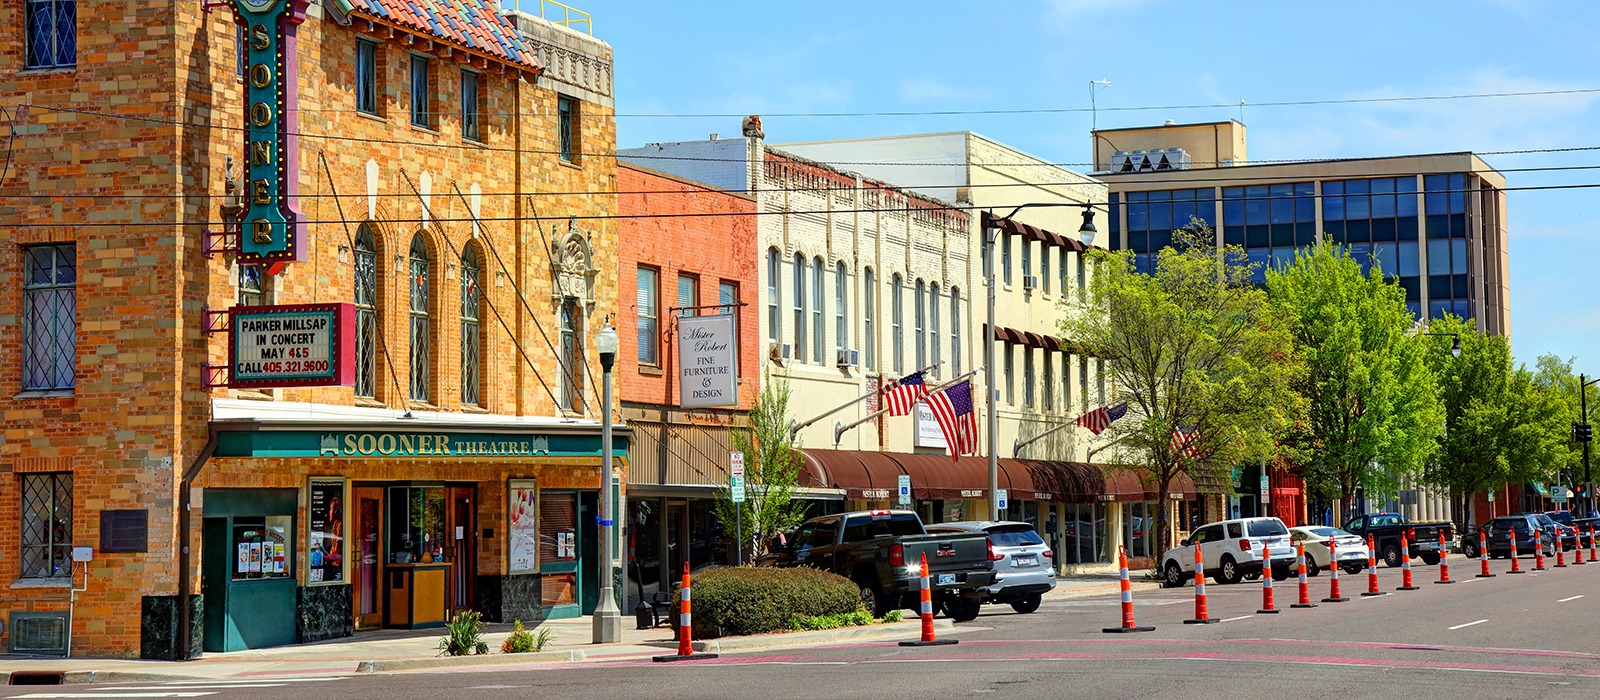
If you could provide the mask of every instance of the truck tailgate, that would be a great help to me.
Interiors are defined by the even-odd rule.
[[[920,556],[926,555],[930,574],[946,571],[957,571],[988,568],[988,537],[981,533],[946,534],[942,533],[902,537],[906,565],[915,566],[920,560]]]

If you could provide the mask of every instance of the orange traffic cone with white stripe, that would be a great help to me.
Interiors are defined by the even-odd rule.
[[[1156,628],[1150,626],[1140,627],[1135,624],[1135,620],[1127,559],[1126,548],[1119,545],[1119,557],[1122,621],[1122,626],[1116,627],[1103,628],[1103,633],[1130,633],[1152,631]]]
[[[1476,576],[1476,578],[1487,578],[1497,576],[1491,572],[1489,566],[1489,551],[1487,542],[1486,531],[1480,528],[1479,535],[1479,555],[1481,566],[1481,573]]]
[[[1597,557],[1597,552],[1595,538],[1595,529],[1592,524],[1589,528],[1589,556],[1590,560],[1600,563],[1600,557]]]
[[[1305,562],[1304,541],[1297,543],[1296,560],[1298,583],[1298,602],[1291,605],[1291,608],[1313,608],[1318,606],[1310,601],[1309,587]]]
[[[1263,587],[1263,606],[1257,614],[1279,614],[1280,612],[1275,605],[1270,547],[1263,547],[1262,571]]]
[[[1520,567],[1519,560],[1520,549],[1514,527],[1509,530],[1510,548],[1511,568],[1508,574],[1520,574],[1525,573]]]
[[[1331,538],[1326,542],[1329,554],[1330,590],[1329,596],[1323,599],[1322,602],[1329,603],[1336,603],[1349,601],[1347,597],[1342,596],[1340,585],[1340,570],[1337,559],[1337,542]]]
[[[1401,553],[1402,565],[1402,586],[1396,588],[1397,590],[1408,591],[1420,589],[1413,582],[1411,563],[1409,552],[1409,546],[1406,532],[1402,532],[1400,537],[1399,548]]]
[[[692,646],[691,583],[689,563],[684,561],[680,590],[680,603],[678,645],[678,653],[674,655],[664,655],[651,657],[654,662],[666,662],[701,659],[716,659],[718,654],[706,653],[694,653]]]
[[[1204,565],[1200,546],[1198,542],[1194,546],[1195,580],[1195,618],[1184,620],[1184,624],[1208,624],[1220,622],[1209,618],[1205,588],[1205,578],[1203,569]]]
[[[1367,569],[1368,577],[1368,590],[1360,595],[1366,597],[1372,597],[1386,595],[1379,589],[1379,579],[1377,574],[1375,550],[1373,538],[1369,533],[1367,540],[1367,545],[1369,550],[1368,565]]]
[[[1555,541],[1556,561],[1555,568],[1567,568],[1564,552],[1564,540],[1562,534],[1558,531],[1555,537]]]
[[[1584,546],[1582,538],[1583,533],[1582,530],[1574,526],[1575,536],[1576,538],[1573,565],[1583,565],[1587,563],[1584,557]]]
[[[1438,549],[1440,556],[1440,579],[1434,583],[1439,584],[1453,584],[1454,582],[1450,577],[1448,559],[1448,546],[1445,541],[1442,529],[1438,534]]]
[[[922,623],[922,630],[921,639],[917,641],[904,641],[899,643],[900,646],[921,646],[950,645],[957,644],[958,640],[949,639],[939,640],[935,637],[928,566],[925,553],[921,555],[920,570],[920,612]]]
[[[1536,530],[1534,532],[1535,556],[1535,565],[1532,571],[1543,571],[1547,570],[1545,563],[1543,552],[1543,532]]]

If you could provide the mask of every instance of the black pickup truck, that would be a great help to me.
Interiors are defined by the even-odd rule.
[[[1399,567],[1402,562],[1400,547],[1401,533],[1406,535],[1410,556],[1420,558],[1425,564],[1436,565],[1441,559],[1439,544],[1441,531],[1446,548],[1453,539],[1452,525],[1447,522],[1411,523],[1398,513],[1379,512],[1356,516],[1347,521],[1343,529],[1364,539],[1370,535],[1373,540],[1377,557],[1390,567]]]
[[[859,586],[863,604],[878,618],[891,609],[919,608],[919,584],[921,556],[926,555],[934,610],[942,609],[955,621],[964,622],[977,617],[985,588],[995,581],[988,538],[982,533],[928,534],[914,511],[885,510],[852,512],[807,519],[785,538],[775,538],[768,554],[756,563],[768,566],[811,566],[847,577]]]

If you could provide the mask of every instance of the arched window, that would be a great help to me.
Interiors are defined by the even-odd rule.
[[[482,301],[480,282],[480,265],[476,246],[467,244],[464,248],[460,266],[461,296],[461,353],[460,357],[461,403],[467,405],[482,405],[480,353],[482,343],[480,315]]]
[[[940,374],[941,354],[940,321],[939,284],[935,283],[930,283],[928,299],[929,315],[929,323],[928,334],[930,349],[930,361],[933,366],[935,375]]]
[[[952,368],[952,376],[959,376],[962,372],[962,365],[960,325],[960,319],[961,301],[959,287],[950,287],[950,337]]]
[[[836,326],[836,347],[841,350],[850,349],[847,321],[849,281],[848,269],[844,261],[840,260],[836,264],[835,276],[836,292],[835,306]]]
[[[863,295],[862,299],[864,332],[863,337],[863,367],[869,371],[877,369],[875,351],[876,344],[875,327],[875,275],[870,267],[863,270]]]
[[[891,322],[892,350],[891,365],[894,372],[898,375],[903,375],[903,306],[902,291],[903,285],[901,277],[898,273],[892,276],[891,291]]]
[[[780,284],[781,272],[781,260],[779,251],[775,248],[770,248],[767,257],[768,322],[769,328],[768,338],[771,343],[781,342],[781,288]]]
[[[430,398],[429,364],[431,357],[431,332],[429,308],[429,287],[430,259],[427,244],[420,231],[411,242],[409,257],[410,377],[410,397],[412,401],[428,402]]]
[[[375,238],[370,227],[364,224],[357,229],[354,247],[354,299],[357,310],[356,319],[356,363],[355,396],[375,398],[377,309],[378,304],[377,285],[377,258]]]
[[[825,354],[824,303],[824,286],[825,264],[821,257],[815,259],[812,269],[812,320],[813,362],[820,365],[826,364],[827,359]]]
[[[924,334],[926,328],[925,317],[926,311],[924,295],[926,291],[926,286],[923,280],[917,279],[914,293],[914,331],[915,367],[918,371],[927,366],[926,341]]]
[[[793,263],[794,267],[794,300],[793,304],[794,324],[794,342],[793,346],[794,360],[798,362],[804,362],[806,351],[806,302],[807,298],[805,294],[807,262],[802,254],[796,253]]]

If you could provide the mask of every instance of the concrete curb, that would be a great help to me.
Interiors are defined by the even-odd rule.
[[[908,619],[897,623],[883,623],[867,626],[823,630],[734,637],[692,642],[694,652],[716,653],[800,646],[900,640],[909,641],[920,638],[920,619]],[[952,620],[941,618],[934,621],[935,633],[941,635],[957,630]]]
[[[194,675],[155,673],[141,671],[91,670],[31,670],[29,671],[0,671],[0,686],[9,686],[13,674],[46,674],[53,673],[61,675],[61,684],[122,683],[136,683],[207,680],[207,677]]]
[[[484,666],[493,666],[550,663],[573,663],[587,660],[583,651],[568,650],[504,654],[506,653],[432,658],[368,660],[359,662],[354,672],[369,673],[424,670]]]

